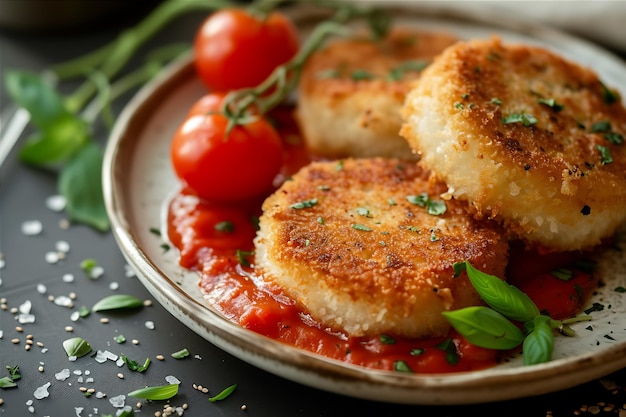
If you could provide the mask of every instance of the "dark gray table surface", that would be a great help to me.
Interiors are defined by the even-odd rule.
[[[116,410],[110,399],[147,385],[163,385],[170,374],[181,381],[180,392],[168,403],[174,406],[187,405],[184,416],[289,416],[318,417],[348,415],[386,416],[427,415],[442,416],[487,415],[553,416],[626,415],[626,371],[621,371],[600,380],[548,395],[497,403],[462,406],[410,406],[366,401],[306,387],[255,368],[213,346],[180,323],[156,302],[139,310],[115,314],[94,314],[74,322],[70,314],[81,306],[90,306],[106,295],[124,292],[150,301],[151,296],[136,278],[128,275],[126,266],[111,233],[101,234],[81,225],[72,225],[68,230],[60,226],[66,216],[47,207],[46,198],[57,194],[55,175],[19,164],[15,149],[0,170],[0,298],[6,300],[0,311],[0,377],[7,375],[5,367],[19,365],[22,375],[17,388],[0,390],[0,415],[10,417],[31,415],[57,417],[114,415]],[[114,25],[94,24],[87,30],[78,29],[64,33],[27,33],[0,31],[0,76],[9,68],[41,70],[52,64],[83,54],[112,39],[124,25],[133,23],[140,17],[131,14]],[[70,362],[62,346],[63,340],[74,336],[84,337],[96,350],[108,351],[141,362],[150,357],[152,363],[145,373],[132,372],[110,360],[100,364],[92,355]],[[178,19],[153,41],[153,46],[173,40],[189,41],[204,15],[190,15]],[[136,399],[126,398],[126,403],[134,408],[136,415],[152,415],[163,408],[164,401],[144,402],[139,410]],[[105,272],[97,279],[89,279],[80,268],[81,260],[94,258]],[[27,301],[31,301],[35,322],[20,325],[13,310]],[[2,89],[0,103],[3,115],[1,128],[6,128],[14,107]],[[210,404],[208,397],[236,382],[238,389],[224,401]],[[58,242],[66,242],[70,247],[64,259],[50,264],[45,255],[57,251]],[[44,228],[39,235],[26,236],[21,225],[32,220],[39,220]],[[56,305],[50,297],[75,296],[72,307]],[[186,347],[192,355],[182,360],[173,359],[169,354]],[[35,390],[48,384],[48,398],[35,399]],[[121,334],[128,340],[120,345],[113,339]],[[64,380],[56,374],[67,369],[71,374]],[[100,128],[99,138],[106,141],[106,131]],[[209,394],[196,389],[197,384],[209,389]],[[88,397],[81,389],[93,389],[94,393]],[[34,342],[29,351],[26,347],[29,336]],[[63,278],[66,274],[74,275],[72,283]],[[109,319],[107,325],[99,321],[103,315]],[[154,323],[154,330],[145,325],[149,321]],[[66,326],[73,326],[73,332],[66,331]]]

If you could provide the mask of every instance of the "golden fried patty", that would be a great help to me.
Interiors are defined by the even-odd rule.
[[[626,218],[626,144],[622,143],[626,135],[626,111],[617,93],[604,85],[593,71],[566,60],[553,52],[533,46],[502,43],[498,38],[457,43],[449,48],[426,69],[409,94],[402,112],[405,122],[401,133],[421,156],[423,166],[434,171],[449,186],[451,196],[471,201],[471,206],[478,215],[499,219],[511,235],[550,250],[576,250],[591,247],[613,233]]]
[[[306,166],[265,201],[255,244],[255,266],[265,280],[280,287],[285,294],[300,303],[311,316],[326,328],[356,336],[386,333],[414,337],[442,336],[449,330],[449,324],[440,312],[481,303],[479,298],[465,275],[453,278],[453,264],[467,259],[487,273],[503,276],[508,256],[508,245],[500,231],[491,224],[477,221],[466,213],[466,203],[451,201],[444,203],[438,195],[447,188],[443,184],[430,182],[428,173],[414,163],[393,159],[374,158],[319,162]]]
[[[446,33],[425,32],[406,28],[394,28],[384,40],[374,41],[368,36],[334,41],[325,48],[313,54],[305,66],[300,80],[297,110],[297,119],[308,147],[318,155],[335,158],[348,157],[369,157],[373,156],[415,158],[406,141],[398,135],[402,122],[399,112],[411,82],[418,77],[421,70],[443,49],[457,40]]]

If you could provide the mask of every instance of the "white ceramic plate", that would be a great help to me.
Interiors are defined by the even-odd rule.
[[[300,383],[346,395],[382,401],[417,404],[465,404],[510,399],[541,394],[567,388],[602,376],[626,366],[626,295],[615,291],[616,286],[626,287],[626,260],[617,252],[607,253],[600,271],[605,283],[591,301],[606,306],[603,311],[593,313],[593,321],[573,325],[578,335],[574,338],[556,337],[553,361],[524,368],[519,357],[491,369],[467,373],[436,375],[409,374],[370,370],[328,359],[281,343],[244,329],[224,318],[205,302],[198,288],[198,275],[179,267],[175,251],[163,252],[160,239],[149,230],[162,225],[164,204],[178,186],[169,163],[169,143],[174,131],[193,102],[205,93],[188,59],[165,70],[160,77],[142,90],[129,104],[120,117],[106,149],[103,178],[106,202],[114,233],[122,252],[143,283],[157,300],[185,325],[212,343],[243,360],[270,372]],[[607,52],[590,44],[551,30],[483,13],[478,17],[442,9],[435,2],[427,8],[401,10],[397,14],[404,21],[423,26],[448,30],[463,38],[487,37],[497,32],[505,41],[522,41],[545,46],[598,71],[608,85],[624,88],[626,84],[626,68],[622,62]],[[291,11],[300,28],[310,25],[313,15],[300,7]]]

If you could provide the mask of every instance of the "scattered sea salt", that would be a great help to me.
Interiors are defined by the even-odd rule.
[[[116,416],[120,416],[123,414],[127,414],[133,411],[131,406],[124,406],[124,407],[116,412]]]
[[[74,370],[73,373],[75,375],[82,375],[83,372],[80,370]]]
[[[109,401],[112,406],[116,408],[120,408],[124,407],[125,403],[125,396],[124,394],[109,398]]]
[[[153,321],[146,321],[145,323],[145,327],[148,329],[153,330],[155,327],[155,325]]]
[[[75,322],[79,320],[80,318],[80,312],[78,311],[74,311],[71,315],[70,317],[71,321]]]
[[[26,300],[18,307],[18,311],[23,314],[27,314],[30,313],[32,307],[32,303],[30,300]]]
[[[57,241],[55,245],[56,250],[59,252],[64,253],[68,253],[70,249],[70,246],[68,242],[64,241]]]
[[[89,277],[93,279],[96,279],[103,275],[104,271],[104,269],[100,266],[95,266],[89,270]]]
[[[109,285],[109,289],[114,291],[115,290],[119,289],[119,283],[117,282],[111,282]]]
[[[34,315],[32,314],[22,314],[24,313],[17,315],[17,319],[20,324],[25,324],[34,323],[35,321],[36,320]]]
[[[134,270],[128,265],[126,265],[124,266],[125,272],[125,276],[131,278],[129,277],[133,277],[136,275]]]
[[[42,386],[37,388],[34,392],[34,397],[39,400],[45,398],[49,396],[48,388],[49,388],[51,384],[52,383],[48,382]]]
[[[71,298],[67,296],[58,296],[54,298],[54,303],[59,306],[68,307],[73,305],[73,302]]]
[[[105,397],[105,394],[103,392],[99,391],[96,394],[96,398],[99,398],[100,399]]]
[[[122,367],[125,363],[123,359],[121,357],[116,361],[116,365],[119,367]]]
[[[6,263],[5,264],[5,260],[2,257],[0,253],[0,269],[3,269],[4,268]]]
[[[181,382],[179,379],[174,376],[170,375],[169,375],[165,377],[166,382],[167,382],[170,384],[180,384]]]
[[[45,258],[46,262],[50,264],[54,264],[58,262],[59,260],[59,254],[56,252],[54,252],[50,251],[45,254]]]
[[[32,236],[37,235],[41,233],[43,229],[43,226],[41,222],[37,220],[29,220],[31,221],[26,221],[22,223],[21,229],[23,234],[25,235]]]
[[[52,195],[47,198],[45,202],[46,207],[51,210],[57,212],[63,211],[66,205],[66,200],[64,196],[60,195]]]
[[[63,282],[68,283],[70,283],[74,281],[74,275],[69,273],[65,274],[64,274],[62,278]]]
[[[85,409],[82,407],[75,407],[75,413],[76,417],[81,417],[82,411]]]
[[[68,357],[68,361],[73,362],[75,362],[77,360],[77,356],[73,355]]]
[[[70,370],[66,368],[60,371],[55,374],[55,379],[59,381],[65,381],[70,375]]]
[[[47,291],[47,287],[43,284],[38,284],[37,287],[37,292],[40,294],[45,294]]]

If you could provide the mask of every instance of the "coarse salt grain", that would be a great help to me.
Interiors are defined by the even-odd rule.
[[[67,368],[64,369],[56,373],[55,374],[55,379],[59,381],[65,381],[70,375],[70,370]]]
[[[38,387],[34,392],[33,396],[38,400],[49,397],[48,386],[49,388],[51,384],[52,383],[48,382],[42,386]]]
[[[125,395],[120,395],[113,397],[109,398],[109,401],[112,406],[116,408],[120,408],[124,407],[126,398]]]
[[[55,245],[56,250],[59,252],[64,253],[68,253],[70,249],[70,246],[68,242],[64,241],[57,241]]]
[[[30,220],[22,223],[21,228],[23,234],[28,236],[32,236],[40,234],[42,232],[43,228],[41,221],[37,220]]]
[[[115,290],[119,289],[119,283],[117,282],[111,282],[109,285],[109,289],[111,290]]]
[[[60,195],[53,195],[46,198],[45,203],[46,207],[51,210],[56,212],[60,212],[63,211],[66,205],[66,200],[64,196]]]
[[[65,274],[64,274],[62,278],[63,282],[68,283],[70,283],[74,281],[74,275],[69,273]]]
[[[45,254],[45,258],[46,262],[50,264],[54,264],[58,262],[59,261],[59,257],[58,253],[50,251]]]
[[[153,321],[146,321],[145,323],[145,327],[148,329],[152,330],[155,329],[155,325]]]
[[[54,304],[65,307],[70,307],[74,304],[71,298],[67,296],[61,295],[63,296],[59,296],[55,297]]]
[[[169,375],[165,377],[166,382],[167,382],[170,384],[174,384],[178,385],[182,382],[179,379],[174,376],[170,375]]]
[[[45,294],[47,291],[47,287],[43,284],[38,284],[37,287],[37,292],[40,294]]]

